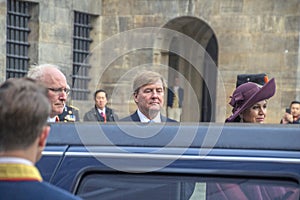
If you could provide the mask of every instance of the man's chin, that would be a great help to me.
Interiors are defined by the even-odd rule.
[[[55,111],[55,115],[58,115],[63,113],[63,108],[59,109],[56,109]]]
[[[159,107],[151,107],[149,110],[149,112],[153,114],[158,114],[156,113],[160,112],[161,108]]]

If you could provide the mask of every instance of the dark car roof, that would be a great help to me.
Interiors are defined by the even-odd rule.
[[[84,145],[107,146],[115,145],[137,147],[167,147],[172,147],[213,148],[246,149],[261,149],[284,150],[300,150],[300,130],[298,125],[288,125],[272,124],[268,125],[248,124],[243,124],[239,123],[233,124],[201,123],[190,123],[154,125],[149,125],[125,123],[113,123],[102,125],[95,123],[79,123],[57,123],[51,125],[51,131],[48,140],[48,145]]]

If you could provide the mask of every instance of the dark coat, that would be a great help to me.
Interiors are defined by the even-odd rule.
[[[85,112],[84,119],[82,120],[87,121],[99,121],[104,122],[104,117],[102,117],[98,110],[95,105],[95,107],[91,109],[91,110],[86,113]],[[111,108],[107,107],[104,109],[106,109],[105,113],[106,117],[106,120],[107,122],[112,121],[117,121],[118,119],[118,117]]]
[[[137,113],[137,111],[131,115],[121,119],[120,121],[125,121],[123,122],[128,121],[140,122],[140,119]],[[162,115],[161,116],[161,121],[164,122],[178,122],[174,120],[166,117]]]
[[[70,194],[66,191],[62,189],[48,183],[44,181],[43,182],[35,181],[1,181],[0,183],[0,187],[1,199],[17,200],[20,199],[29,199],[58,200],[79,200],[81,199]]]
[[[80,198],[75,196],[68,192],[62,189],[48,183],[44,181],[39,182],[40,176],[37,170],[39,170],[33,166],[28,167],[24,169],[23,164],[14,164],[15,167],[5,166],[5,164],[0,167],[1,173],[8,180],[0,180],[0,192],[1,196],[0,199],[18,200],[23,199],[23,200],[28,199],[59,200],[80,200]],[[24,174],[27,177],[31,177],[29,178],[24,178]],[[17,173],[13,171],[19,171]]]
[[[168,107],[172,107],[173,103],[174,96],[174,92],[173,87],[172,87],[168,89],[167,100],[167,105]],[[180,109],[182,106],[183,99],[184,95],[184,91],[183,88],[179,87],[178,92],[178,100],[179,102],[178,103]]]

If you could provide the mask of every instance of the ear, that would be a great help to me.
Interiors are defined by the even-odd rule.
[[[135,103],[137,103],[138,102],[137,97],[138,95],[136,91],[135,93],[134,91],[133,96]]]
[[[38,141],[39,147],[43,149],[46,145],[47,140],[50,130],[50,126],[44,126],[41,134],[39,137],[39,143]]]
[[[41,158],[42,152],[44,149],[46,145],[47,138],[49,134],[50,130],[50,126],[44,126],[42,130],[42,132],[38,138],[37,139],[37,149],[35,161],[36,162]]]

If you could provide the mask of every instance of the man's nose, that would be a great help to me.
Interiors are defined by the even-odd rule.
[[[63,93],[62,91],[59,95],[59,99],[62,100],[66,100],[67,98],[67,93],[63,91]]]
[[[158,92],[155,90],[153,90],[152,93],[152,97],[157,97],[158,96]]]

